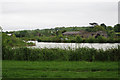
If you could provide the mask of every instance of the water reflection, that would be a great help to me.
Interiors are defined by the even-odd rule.
[[[120,46],[120,43],[61,43],[47,42],[41,42],[33,41],[31,42],[36,43],[36,46],[31,46],[34,48],[58,48],[67,49],[71,48],[72,49],[84,47],[92,48],[99,49],[105,49],[103,50],[111,48],[117,48],[118,46],[119,44]],[[30,41],[29,40],[29,42],[30,42]]]

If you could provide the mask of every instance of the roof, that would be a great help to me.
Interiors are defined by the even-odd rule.
[[[81,34],[81,32],[79,31],[75,31],[73,32],[65,32],[62,34],[66,34],[68,35],[71,34],[69,35],[74,34]]]
[[[88,31],[79,30],[81,31],[74,31],[68,32],[64,32],[63,35],[71,35],[84,34],[84,33],[87,34],[95,34],[99,33],[102,34],[106,34],[106,32],[104,31],[90,32],[86,32]]]

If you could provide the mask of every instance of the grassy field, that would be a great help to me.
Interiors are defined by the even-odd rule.
[[[94,62],[78,61],[11,61],[3,60],[3,78],[118,78],[118,62]]]

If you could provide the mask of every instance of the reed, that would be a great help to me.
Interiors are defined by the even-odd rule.
[[[43,48],[32,48],[22,47],[16,48],[4,47],[3,50],[3,56],[2,54],[3,60],[15,60],[30,61],[118,61],[120,58],[120,46],[117,47],[119,48],[113,48],[105,50],[99,49],[99,50],[92,48],[86,48],[88,47],[75,49],[74,50],[72,49],[67,49],[53,48],[49,49],[47,48],[41,49]]]

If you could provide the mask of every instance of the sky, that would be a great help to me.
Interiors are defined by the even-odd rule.
[[[99,24],[104,23],[107,25],[112,26],[118,23],[118,0],[1,0],[0,3],[0,27],[1,25],[4,31],[24,30],[26,30],[43,29],[50,28],[61,27],[78,26],[80,27],[85,26],[89,26],[89,23],[93,22],[97,22]]]

